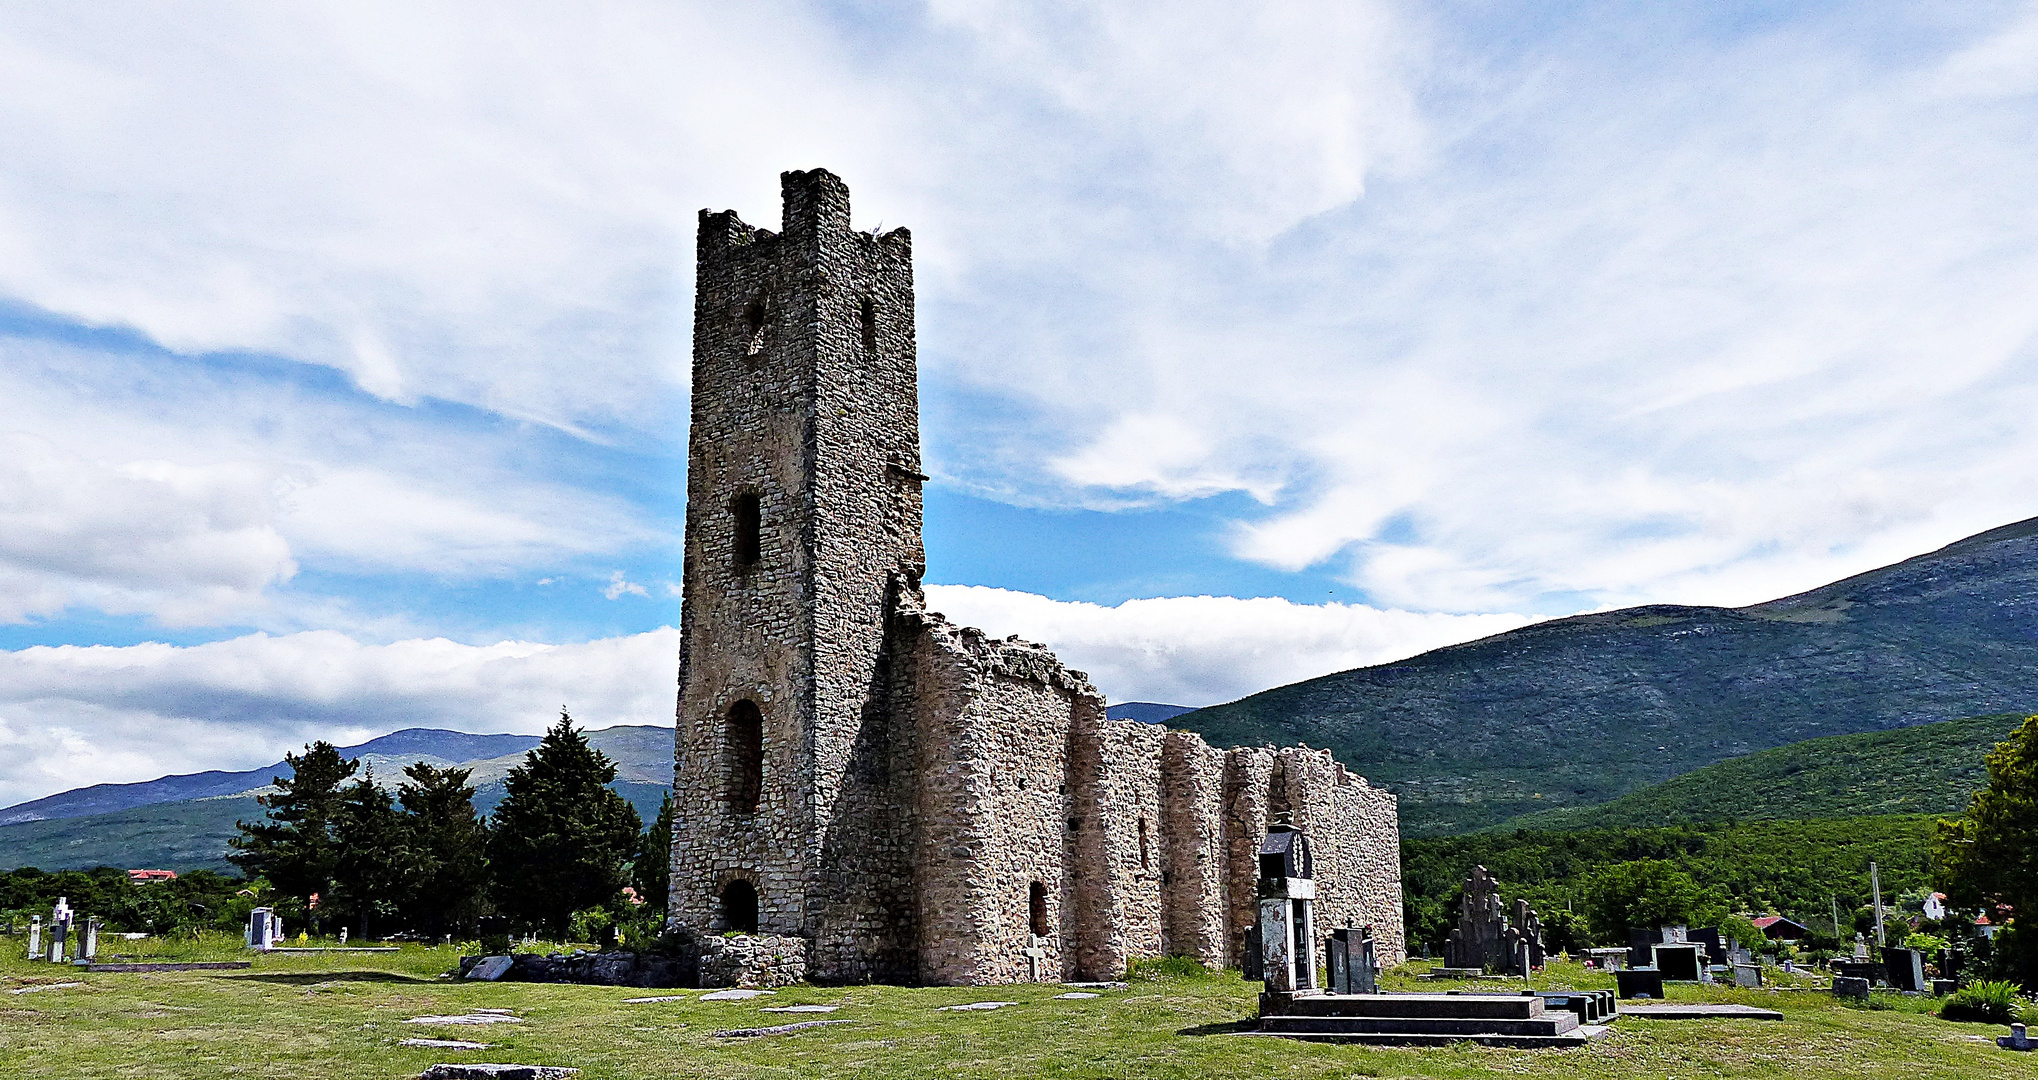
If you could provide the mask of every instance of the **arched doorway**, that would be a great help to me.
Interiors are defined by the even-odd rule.
[[[759,930],[759,899],[754,885],[747,880],[737,879],[730,882],[724,886],[721,896],[722,921],[726,930],[754,934]]]

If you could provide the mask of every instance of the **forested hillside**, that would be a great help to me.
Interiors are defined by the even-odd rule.
[[[2038,712],[2038,518],[1968,538],[1941,550],[1788,598],[1744,608],[1647,606],[1557,620],[1393,663],[1326,676],[1174,717],[1169,725],[1201,732],[1217,745],[1305,742],[1332,749],[1349,766],[1399,793],[1405,835],[1435,835],[1489,826],[1528,812],[1597,804],[1727,758],[1829,735],[1879,731],[1982,714]]]
[[[1556,829],[1748,820],[1826,818],[1902,814],[1956,814],[1965,808],[1970,795],[1988,781],[1984,756],[2023,721],[2017,713],[1926,724],[1892,731],[1820,738],[1715,763],[1596,806],[1544,811],[1513,818],[1498,828]]]
[[[1542,912],[1564,909],[1580,901],[1582,887],[1594,872],[1617,863],[1648,859],[1671,861],[1703,885],[1716,889],[1732,908],[1757,914],[1773,911],[1800,919],[1826,915],[1835,902],[1845,914],[1870,901],[1869,861],[1878,861],[1886,901],[1927,889],[1930,883],[1929,845],[1933,818],[1919,815],[1554,832],[1526,830],[1403,840],[1404,895],[1411,916],[1410,943],[1441,943],[1472,865],[1484,865],[1501,880],[1504,898],[1526,897]]]

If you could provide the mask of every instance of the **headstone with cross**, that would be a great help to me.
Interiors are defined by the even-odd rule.
[[[1041,982],[1042,969],[1046,953],[1040,936],[1029,933],[1027,939],[1028,945],[1022,949],[1022,955],[1027,959],[1028,980],[1032,982]]]

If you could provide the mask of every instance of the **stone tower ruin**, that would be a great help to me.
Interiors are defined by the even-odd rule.
[[[730,212],[700,214],[676,747],[670,921],[703,939],[703,981],[767,983],[795,980],[969,983],[1114,976],[1133,958],[1178,953],[1235,965],[1253,918],[1256,849],[1271,811],[1290,809],[1316,840],[1325,927],[1358,920],[1374,927],[1387,963],[1402,950],[1397,828],[1393,796],[1348,773],[1322,750],[1211,749],[1195,734],[1105,717],[1103,696],[1041,646],[955,626],[925,608],[911,237],[904,228],[880,235],[852,229],[847,187],[832,173],[784,173],[782,231],[753,228]]]

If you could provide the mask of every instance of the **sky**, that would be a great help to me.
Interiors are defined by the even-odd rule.
[[[408,725],[534,733],[566,707],[585,725],[672,723],[695,215],[727,208],[774,227],[780,171],[825,166],[848,181],[858,228],[911,227],[915,243],[931,604],[961,621],[1046,642],[1114,699],[1202,705],[1567,614],[1637,603],[1743,604],[1794,593],[2038,512],[2038,7],[2027,3],[1171,3],[344,3],[0,3],[0,457],[0,806],[87,784],[266,764],[312,737],[354,741]]]

